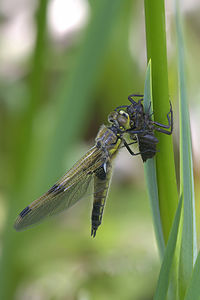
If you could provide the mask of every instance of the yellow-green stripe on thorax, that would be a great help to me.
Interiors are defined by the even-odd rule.
[[[117,136],[115,132],[109,128],[104,125],[102,125],[97,135],[96,140],[96,147],[102,148],[109,156],[112,156],[118,149],[121,143],[121,139]]]

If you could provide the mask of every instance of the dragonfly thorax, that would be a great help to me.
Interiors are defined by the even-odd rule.
[[[108,127],[104,125],[103,124],[100,128],[96,138],[96,147],[102,149],[109,155],[109,154],[113,154],[119,147],[120,143],[121,145],[121,140],[119,136],[116,134],[115,130],[112,130],[112,127]]]

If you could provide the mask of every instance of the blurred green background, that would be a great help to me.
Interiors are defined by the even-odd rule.
[[[0,37],[1,41],[0,56],[0,124],[1,128],[0,141],[0,252],[1,256],[0,275],[0,299],[78,299],[82,300],[99,299],[123,299],[146,300],[152,299],[160,265],[153,229],[151,214],[144,181],[142,160],[137,157],[130,157],[127,151],[121,150],[115,162],[112,183],[102,223],[95,239],[90,238],[90,220],[92,197],[88,192],[87,197],[69,210],[25,232],[16,233],[13,228],[14,220],[20,211],[43,193],[92,146],[99,127],[103,123],[107,124],[107,114],[117,106],[128,103],[127,96],[132,93],[143,93],[146,63],[145,28],[143,1],[118,0],[112,1],[63,0],[19,1],[3,0],[0,5]],[[199,145],[200,135],[199,73],[200,67],[199,55],[200,51],[200,4],[195,1],[183,1],[182,10],[185,24],[186,52],[193,146],[195,182],[199,183],[200,149]],[[176,44],[173,3],[166,3],[166,20],[169,72],[170,98],[173,104],[175,123],[174,127],[175,157],[178,171],[178,129]],[[199,199],[199,187],[196,183],[196,199]],[[197,213],[200,205],[197,201]]]

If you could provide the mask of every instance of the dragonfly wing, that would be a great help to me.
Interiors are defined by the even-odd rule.
[[[80,180],[69,189],[62,195],[60,197],[59,196],[57,200],[59,203],[55,205],[57,206],[51,211],[50,215],[53,215],[58,213],[72,206],[83,197],[87,190],[91,180],[93,176],[92,175],[88,175],[87,177],[81,180]]]
[[[49,216],[54,215],[70,207],[83,197],[87,190],[90,182],[93,176],[89,175],[81,180],[80,180],[75,184],[65,191],[65,190],[57,192],[56,196],[52,194],[49,198],[46,192],[46,197],[43,196],[36,200],[31,204],[24,209],[20,214],[17,219],[14,226],[17,231],[23,230],[32,225],[41,221],[45,218]]]
[[[101,150],[94,147],[87,152],[85,156],[80,159],[53,187],[46,193],[38,199],[34,201],[21,212],[18,217],[14,225],[15,229],[19,231],[38,222],[51,215],[53,215],[61,211],[70,207],[83,197],[86,191],[93,176],[93,173],[104,163],[105,159]]]

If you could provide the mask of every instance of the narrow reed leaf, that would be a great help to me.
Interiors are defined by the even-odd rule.
[[[45,1],[38,1],[41,12],[38,11],[38,20],[37,25],[39,31],[37,37],[38,44],[34,50],[34,67],[31,77],[30,89],[31,99],[29,113],[20,125],[22,130],[17,130],[15,147],[13,153],[19,160],[16,170],[20,168],[23,175],[19,174],[16,177],[17,184],[11,184],[10,192],[12,203],[10,211],[7,216],[8,221],[5,227],[5,234],[2,243],[2,251],[0,270],[0,299],[14,299],[14,291],[16,283],[16,276],[20,278],[23,274],[17,268],[20,264],[17,259],[13,254],[13,248],[17,253],[24,235],[16,236],[11,224],[14,220],[16,213],[23,202],[27,201],[27,196],[34,191],[41,191],[57,178],[64,170],[64,166],[63,162],[66,151],[74,140],[83,129],[87,127],[87,115],[89,114],[92,100],[91,95],[97,84],[101,71],[105,54],[110,44],[112,32],[125,3],[123,0],[109,1],[103,0],[94,2],[94,9],[88,29],[73,70],[69,70],[67,64],[70,56],[66,56],[66,61],[62,63],[66,66],[66,72],[61,83],[52,97],[55,104],[54,108],[53,116],[43,120],[45,126],[49,125],[52,129],[45,137],[45,152],[42,144],[32,144],[35,139],[33,127],[35,126],[35,118],[38,113],[38,106],[41,100],[36,96],[41,95],[42,81],[44,73],[44,61],[47,57],[45,50],[49,50],[42,44],[47,40],[43,35],[47,33],[44,27],[46,19],[47,4],[51,1],[43,0]],[[26,154],[28,145],[31,148],[30,155]],[[27,159],[23,157],[26,155]]]
[[[200,286],[199,282],[200,274],[200,251],[197,257],[196,261],[192,275],[192,277],[187,290],[186,293],[185,300],[189,300],[193,299],[198,300],[200,299]]]
[[[196,240],[195,211],[194,189],[193,176],[192,151],[191,150],[191,140],[190,125],[188,107],[187,98],[188,100],[187,92],[187,88],[185,70],[185,60],[184,45],[182,27],[181,21],[179,13],[179,1],[175,0],[175,4],[177,41],[178,53],[178,63],[179,85],[179,89],[180,97],[179,95],[180,119],[180,191],[183,196],[184,205],[183,216],[183,224],[182,239],[180,253],[179,276],[179,295],[182,300],[189,282],[192,274],[193,268],[196,258],[197,249]]]
[[[80,134],[84,123],[87,127],[87,116],[90,111],[92,100],[91,96],[95,88],[102,70],[101,68],[104,57],[109,45],[109,40],[123,5],[123,0],[109,1],[104,0],[94,4],[94,11],[79,55],[77,59],[77,64],[69,77],[68,73],[65,75],[57,93],[54,97],[59,106],[58,115],[54,136],[51,144],[46,163],[45,171],[47,174],[51,174],[53,170],[58,169],[58,166],[62,167],[62,161],[61,157],[68,147],[68,143]],[[60,145],[59,154],[57,145]]]
[[[166,124],[167,120],[166,116],[169,111],[170,107],[169,99],[168,80],[167,55],[166,42],[165,19],[165,9],[164,0],[144,0],[145,12],[146,41],[147,47],[147,56],[148,62],[151,58],[152,70],[152,92],[154,104],[154,115],[155,121]],[[159,152],[157,153],[155,158],[156,162],[157,180],[159,200],[159,207],[162,225],[162,229],[165,243],[166,245],[176,211],[178,200],[174,160],[172,137],[157,133],[155,134],[159,141],[158,148]]]
[[[179,201],[179,203],[174,220],[171,232],[169,238],[164,256],[164,257],[161,268],[158,281],[154,298],[154,300],[157,300],[166,299],[167,295],[168,288],[170,280],[170,274],[172,269],[173,259],[174,259],[176,246],[179,227],[181,213],[182,205],[182,196]],[[195,298],[189,298],[192,299],[197,299]]]
[[[125,4],[123,0],[109,1],[104,0],[94,3],[93,9],[93,13],[80,49],[73,70],[69,73],[68,68],[64,74],[60,84],[52,96],[53,100],[56,104],[54,113],[55,119],[55,125],[47,142],[49,151],[47,153],[43,161],[35,168],[36,172],[34,180],[36,187],[42,188],[52,182],[64,171],[63,159],[67,149],[70,149],[71,145],[83,131],[87,127],[93,99],[91,97],[95,89],[102,71],[102,67],[106,52],[110,45],[110,39],[116,23]],[[39,179],[38,175],[38,171],[40,175]],[[40,178],[44,178],[41,182]]]
[[[33,129],[32,127],[34,118],[40,104],[42,95],[45,71],[45,65],[44,58],[47,54],[47,36],[46,23],[48,4],[48,0],[43,0],[36,3],[36,36],[34,49],[30,72],[29,84],[27,91],[28,97],[24,103],[26,103],[25,108],[21,115],[17,111],[14,119],[18,119],[17,122],[10,118],[12,131],[10,139],[13,139],[11,152],[12,150],[11,160],[13,156],[13,170],[15,173],[10,177],[9,200],[7,202],[8,206],[8,210],[6,214],[6,221],[4,229],[2,233],[0,265],[0,299],[14,299],[15,290],[18,279],[18,270],[16,270],[17,260],[16,255],[13,255],[13,248],[16,253],[20,243],[12,229],[12,224],[22,197],[21,191],[25,188],[24,179],[27,176],[26,171],[29,167],[31,148],[31,142]]]
[[[156,171],[155,160],[153,157],[152,159],[148,159],[144,164],[144,168],[146,181],[148,190],[148,193],[150,201],[153,218],[154,228],[157,242],[160,255],[160,257],[163,257],[165,246],[162,228],[161,217],[160,219],[159,200],[158,195],[157,178]],[[147,68],[145,81],[144,96],[144,107],[145,111],[147,111],[151,103],[152,106],[152,89],[151,68],[151,60],[150,60]]]

